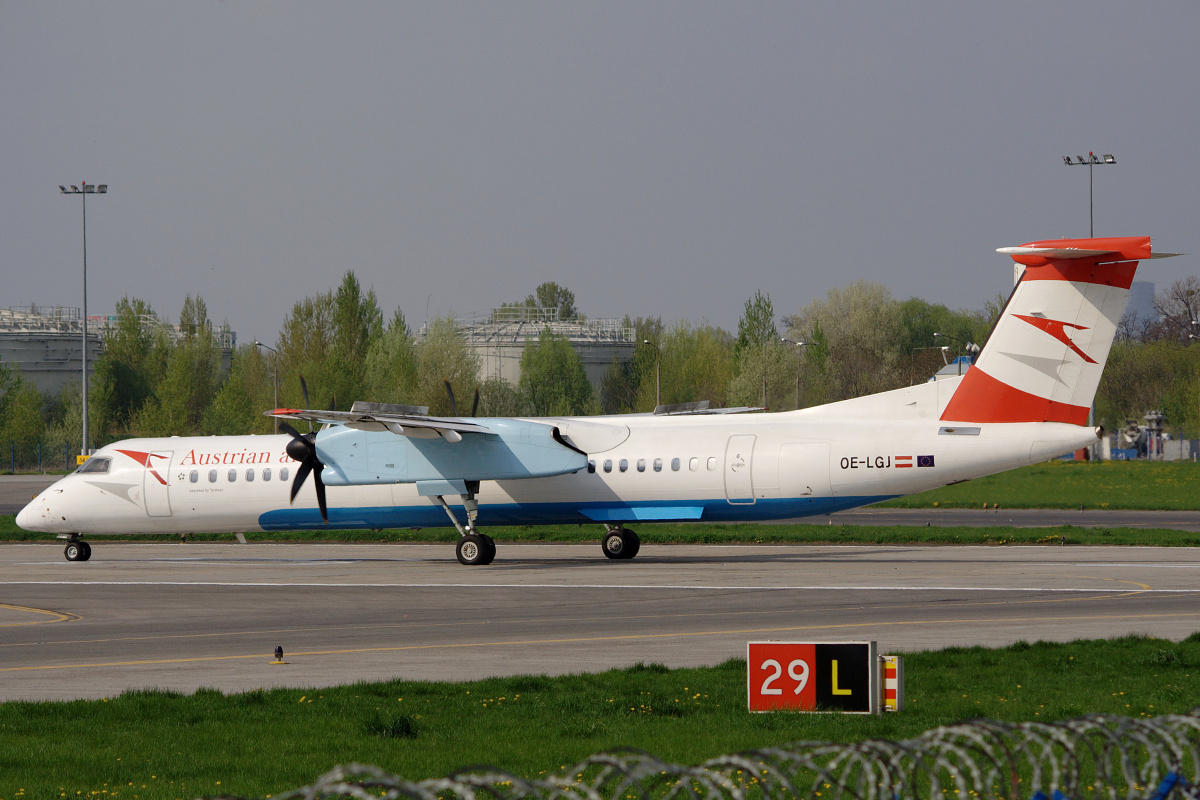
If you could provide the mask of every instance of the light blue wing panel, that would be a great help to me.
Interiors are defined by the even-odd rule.
[[[466,432],[458,442],[442,438],[419,438],[396,435],[389,431],[364,431],[338,425],[318,432],[316,442],[317,455],[325,468],[322,477],[327,485],[358,485],[443,480],[470,481],[516,479],[546,477],[574,472],[587,467],[587,455],[562,442],[553,425],[504,418],[488,418],[475,421],[489,433]]]

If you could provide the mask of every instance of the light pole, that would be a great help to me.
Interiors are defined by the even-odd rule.
[[[256,347],[261,347],[273,352],[273,369],[274,407],[278,410],[278,351],[275,349],[255,339],[253,343]],[[274,419],[274,432],[278,435],[279,420],[276,416]]]
[[[780,342],[796,346],[797,356],[797,369],[795,393],[795,407],[799,410],[800,384],[800,362],[803,355],[803,347],[812,346],[813,343],[796,341],[783,337]]]
[[[87,456],[89,452],[88,398],[88,329],[86,267],[86,195],[92,193],[107,194],[107,184],[93,185],[82,181],[82,188],[72,185],[69,189],[62,185],[58,186],[63,195],[80,195],[82,204],[83,240],[83,285],[81,319],[82,325],[82,455]]]
[[[956,337],[944,333],[934,332],[933,335],[936,338],[942,338],[949,339],[963,345],[964,352],[968,354],[974,355],[979,352],[979,347],[970,342],[966,342]],[[956,363],[958,366],[958,373],[962,375],[961,362],[956,356]]]
[[[660,367],[661,365],[661,349],[645,338],[643,344],[648,345],[654,348],[656,352],[656,408],[661,405]]]
[[[1070,156],[1063,156],[1064,163],[1069,166],[1076,165],[1089,165],[1089,238],[1094,238],[1094,214],[1093,191],[1093,172],[1092,168],[1096,165],[1115,164],[1115,157],[1111,154],[1106,154],[1101,158],[1096,156],[1093,152],[1089,152],[1089,157],[1076,156],[1073,162]]]

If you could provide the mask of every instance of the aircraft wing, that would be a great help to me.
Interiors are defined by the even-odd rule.
[[[456,418],[445,418],[393,412],[385,409],[360,409],[357,404],[349,411],[288,409],[282,408],[265,412],[266,416],[292,420],[303,420],[325,424],[339,424],[355,430],[380,432],[389,431],[397,435],[419,438],[439,437],[454,442],[461,441],[463,433],[478,434],[494,433],[488,427]]]

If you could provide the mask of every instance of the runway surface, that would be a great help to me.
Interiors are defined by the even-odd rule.
[[[645,661],[677,666],[714,664],[745,654],[746,641],[764,639],[824,641],[877,639],[885,652],[960,645],[1004,645],[1020,639],[1064,640],[1142,633],[1179,639],[1200,628],[1200,551],[1179,548],[787,546],[647,545],[633,562],[607,562],[597,546],[501,544],[497,562],[486,568],[462,568],[448,545],[148,544],[98,541],[90,563],[66,562],[59,543],[0,545],[0,700],[113,696],[128,688],[169,688],[188,692],[206,686],[232,691],[274,686],[310,687],[390,678],[463,680],[494,675],[593,671]],[[275,646],[283,646],[287,665],[271,664]]]

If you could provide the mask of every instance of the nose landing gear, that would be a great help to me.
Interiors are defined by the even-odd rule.
[[[67,544],[64,550],[65,558],[69,561],[89,561],[91,554],[91,549],[88,543],[77,538],[73,538]]]

